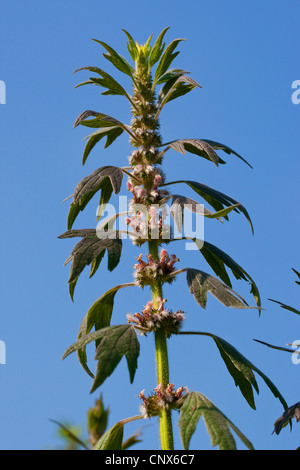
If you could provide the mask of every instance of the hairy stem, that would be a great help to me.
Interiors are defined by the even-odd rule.
[[[155,332],[156,366],[157,370],[157,383],[162,385],[166,388],[169,383],[169,365],[166,334],[163,329],[160,329]],[[159,416],[159,421],[161,445],[162,450],[174,450],[172,421],[171,416],[171,410],[163,409]],[[156,309],[158,306],[159,302],[158,298],[162,298],[162,286],[160,281],[155,282],[152,286],[153,305]],[[156,240],[152,241],[149,241],[149,252],[153,257],[153,259],[158,259],[158,245]]]

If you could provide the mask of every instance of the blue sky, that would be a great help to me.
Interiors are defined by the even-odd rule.
[[[249,211],[255,230],[254,237],[244,216],[233,214],[224,225],[210,219],[205,225],[205,238],[229,254],[252,276],[259,287],[265,309],[260,318],[255,310],[227,309],[210,296],[206,310],[202,310],[190,295],[184,277],[164,290],[170,308],[187,312],[186,328],[216,334],[230,342],[273,381],[290,406],[299,400],[300,366],[293,365],[290,355],[254,343],[253,337],[281,346],[300,338],[298,317],[267,300],[271,297],[299,308],[299,288],[291,268],[300,269],[299,248],[299,128],[300,106],[292,103],[292,81],[300,79],[298,55],[300,6],[297,1],[253,2],[192,1],[187,4],[177,1],[128,2],[68,1],[39,2],[1,1],[0,30],[1,47],[0,78],[6,85],[6,105],[0,105],[1,201],[1,298],[0,339],[6,343],[7,363],[0,366],[0,449],[41,449],[59,445],[54,424],[49,419],[84,425],[87,410],[98,397],[98,392],[89,395],[91,380],[80,367],[74,354],[61,362],[62,353],[76,338],[81,320],[92,303],[112,286],[132,280],[131,268],[139,251],[127,242],[120,264],[114,272],[108,273],[104,263],[92,280],[85,271],[77,285],[74,304],[69,297],[67,283],[69,271],[63,264],[74,244],[74,240],[60,240],[56,237],[65,231],[69,203],[60,202],[72,193],[77,182],[100,166],[109,165],[124,166],[130,153],[129,142],[123,136],[106,151],[100,143],[83,168],[81,162],[85,130],[72,128],[75,119],[85,108],[107,113],[125,122],[130,121],[129,108],[122,98],[101,96],[96,87],[73,88],[83,76],[72,75],[73,70],[86,65],[95,65],[115,73],[92,38],[107,42],[127,58],[124,28],[140,43],[170,25],[166,39],[185,38],[175,65],[189,72],[203,87],[165,107],[161,115],[161,131],[165,141],[183,138],[204,138],[223,142],[242,154],[253,166],[253,171],[234,156],[226,156],[227,165],[218,167],[193,155],[183,156],[172,151],[165,159],[164,168],[169,180],[190,179],[202,182],[239,200]],[[282,406],[258,376],[259,393],[256,397],[256,411],[250,409],[231,378],[213,342],[208,338],[183,338],[170,340],[170,375],[176,386],[187,386],[208,396],[244,433],[257,449],[294,449],[300,444],[298,426],[295,422],[292,433],[286,427],[279,436],[272,435],[274,420],[282,414]],[[104,402],[111,408],[110,425],[123,418],[137,414],[139,405],[138,394],[144,388],[148,394],[155,385],[154,346],[151,338],[142,339],[139,366],[134,383],[130,384],[124,360],[102,387]],[[141,310],[149,298],[148,291],[124,292],[116,296],[113,324],[124,323],[126,314]],[[199,253],[185,251],[178,241],[176,253],[181,260],[180,267],[192,267],[210,271]],[[144,441],[135,449],[159,449],[157,422],[153,419],[143,430]],[[96,203],[93,199],[86,213],[78,217],[75,228],[94,228]],[[190,446],[194,449],[209,449],[211,443],[201,422]],[[249,288],[241,281],[233,281],[233,287],[250,301]],[[176,446],[181,448],[175,419]],[[128,424],[127,435],[139,427]],[[180,185],[180,190],[193,197],[192,193]],[[90,366],[95,366],[91,349]],[[127,86],[127,79],[115,74]]]

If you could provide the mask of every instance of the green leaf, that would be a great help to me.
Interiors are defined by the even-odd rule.
[[[159,110],[167,103],[179,97],[184,95],[190,91],[197,87],[202,88],[196,81],[189,77],[185,75],[180,74],[175,80],[171,79],[164,85],[160,91],[158,98]]]
[[[158,37],[151,50],[148,63],[149,67],[149,70],[155,65],[161,56],[163,52],[165,45],[164,43],[163,45],[163,39],[166,33],[170,27],[167,27],[160,33]]]
[[[233,154],[243,161],[251,168],[253,168],[243,157],[229,147],[221,143],[206,139],[201,139],[205,142],[212,146],[213,149],[218,150],[222,150],[226,153],[230,155],[231,153]]]
[[[230,430],[231,428],[237,435],[249,450],[254,450],[253,445],[229,419],[206,397],[202,394],[198,392],[190,392],[184,402],[180,410],[180,417],[179,422],[181,439],[185,450],[189,449],[190,439],[194,433],[200,417],[203,416],[208,433],[210,435],[212,447],[218,446],[220,450],[236,450],[236,444]]]
[[[296,309],[295,308],[285,304],[279,301],[278,301],[271,299],[267,299],[269,300],[280,305],[281,307],[282,308],[290,311],[299,315],[300,315],[300,311]]]
[[[112,144],[114,140],[123,133],[123,129],[110,126],[111,127],[105,127],[100,129],[86,137],[85,139],[88,139],[87,143],[84,150],[82,160],[83,165],[84,165],[90,153],[95,146],[102,138],[107,137],[105,148]]]
[[[112,47],[101,41],[94,39],[93,40],[103,46],[108,52],[108,54],[103,54],[106,59],[108,60],[119,70],[132,78],[134,70],[133,69],[130,64],[126,61],[126,59],[117,53]]]
[[[188,268],[187,271],[187,280],[191,293],[193,294],[196,301],[202,308],[206,308],[207,298],[207,292],[209,292],[220,302],[227,307],[243,309],[248,308],[252,308],[254,307],[249,307],[246,301],[228,286],[212,276],[202,271]]]
[[[92,66],[88,66],[77,69],[74,73],[77,73],[78,71],[87,70],[96,73],[103,78],[97,78],[91,77],[90,80],[95,84],[108,89],[106,90],[112,94],[125,96],[131,103],[130,97],[124,88],[110,75],[103,70],[97,67]],[[108,93],[104,92],[103,94]]]
[[[283,427],[285,427],[292,418],[295,418],[296,422],[299,422],[300,418],[300,401],[287,409],[280,418],[277,419],[274,424],[274,432],[278,435],[279,435]]]
[[[252,230],[252,234],[254,232],[252,223],[249,214],[244,206],[234,199],[220,192],[201,183],[193,181],[180,180],[163,184],[162,186],[166,186],[174,184],[185,183],[205,200],[217,211],[223,210],[226,207],[234,205],[238,206],[234,209],[237,213],[241,212],[244,214],[248,221]]]
[[[90,264],[96,258],[106,250],[108,253],[108,267],[109,271],[113,271],[120,261],[122,246],[122,240],[118,238],[118,237],[118,233],[116,230],[113,234],[116,238],[111,238],[99,239],[95,229],[83,229],[81,230],[69,230],[58,237],[62,239],[76,237],[83,237],[81,241],[75,246],[65,263],[65,265],[72,261],[69,280],[69,283],[74,282],[78,277],[86,266]],[[107,236],[110,236],[109,231]]]
[[[192,332],[180,332],[179,335],[201,335],[211,337],[215,342],[229,372],[235,381],[235,385],[239,387],[241,392],[251,408],[255,409],[255,404],[253,392],[253,388],[259,393],[258,386],[253,372],[256,372],[263,380],[275,397],[279,399],[285,409],[287,409],[287,404],[280,392],[267,376],[262,372],[247,359],[235,348],[226,341],[215,335],[204,332]]]
[[[286,352],[291,353],[295,353],[295,351],[294,349],[290,349],[273,345],[270,344],[266,342],[256,339],[253,340],[259,343],[269,347],[270,348],[277,350]]]
[[[209,144],[204,141],[197,139],[182,139],[180,140],[172,141],[162,145],[163,146],[170,146],[174,150],[182,154],[186,154],[186,151],[191,152],[189,153],[195,154],[213,162],[217,167],[219,163],[219,158],[217,154],[213,148]]]
[[[226,270],[225,265],[229,268],[237,280],[241,279],[250,283],[251,284],[251,288],[250,292],[253,296],[256,303],[261,311],[261,300],[258,288],[251,276],[239,265],[227,254],[220,249],[209,242],[190,238],[184,236],[184,239],[192,239],[199,248],[199,250],[207,262],[216,274],[224,283],[230,287],[232,287],[231,282]]]
[[[93,450],[122,450],[123,433],[124,427],[123,423],[121,422],[120,422],[116,424],[111,428],[104,433],[94,447]]]
[[[184,196],[178,195],[173,195],[170,208],[170,213],[173,218],[177,228],[180,233],[182,233],[184,214],[184,209],[191,211],[195,214],[210,218],[215,218],[221,221],[221,217],[226,217],[228,213],[235,209],[237,205],[230,206],[220,211],[214,213],[205,208],[204,205],[200,204],[193,200]],[[199,246],[200,241],[195,239],[190,238]],[[183,237],[180,239],[190,239],[187,237]],[[170,241],[177,241],[175,239]]]
[[[137,361],[139,354],[139,343],[133,325],[118,325],[101,329],[89,334],[82,336],[71,346],[67,349],[63,356],[64,359],[73,352],[86,347],[86,345],[93,341],[97,341],[98,345],[96,351],[95,359],[98,360],[97,369],[91,391],[92,394],[112,373],[124,355],[126,357],[131,384],[133,382],[135,373],[137,368]]]
[[[112,193],[118,194],[121,189],[123,174],[122,170],[118,167],[112,166],[105,166],[96,170],[90,175],[81,180],[76,186],[73,195],[73,201],[71,204],[68,219],[68,230],[71,229],[76,218],[80,211],[83,211],[87,204],[98,191],[102,190],[100,202],[100,205],[103,204],[102,209],[102,213],[104,210],[106,205],[109,200]]]
[[[129,52],[132,59],[135,61],[138,54],[138,51],[135,42],[132,37],[126,30],[122,29],[122,30],[126,35],[128,39],[127,46]]]
[[[163,53],[163,54],[160,59],[156,69],[154,80],[154,86],[160,78],[167,70],[172,62],[179,53],[179,51],[175,53],[173,53],[173,52],[179,43],[180,42],[184,40],[185,39],[174,39],[168,46]]]
[[[69,439],[73,441],[77,444],[81,446],[86,450],[90,450],[89,449],[85,443],[73,432],[61,423],[57,421],[51,419],[50,421],[54,423],[60,427],[62,429]]]

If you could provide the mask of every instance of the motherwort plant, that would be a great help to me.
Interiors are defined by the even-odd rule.
[[[201,270],[182,267],[173,247],[177,239],[169,223],[171,215],[180,234],[182,229],[184,209],[189,209],[198,218],[227,219],[231,211],[244,215],[252,228],[252,223],[246,208],[233,198],[200,182],[191,180],[168,181],[162,169],[163,160],[170,149],[182,154],[191,153],[209,160],[217,167],[225,162],[216,151],[235,156],[247,163],[240,155],[226,145],[206,139],[183,139],[164,142],[160,132],[160,115],[165,105],[201,86],[184,70],[170,67],[179,52],[175,50],[182,39],[174,39],[166,48],[164,41],[166,27],[151,46],[152,35],[143,46],[135,42],[129,33],[124,31],[128,39],[127,46],[133,63],[130,63],[105,42],[94,40],[105,49],[104,57],[131,80],[131,89],[127,90],[102,68],[89,66],[76,70],[90,72],[93,76],[78,85],[93,84],[104,89],[101,95],[120,95],[128,101],[131,111],[131,123],[126,124],[102,112],[87,110],[76,119],[74,127],[81,125],[94,130],[87,138],[83,154],[83,165],[97,143],[105,137],[105,149],[125,132],[128,136],[133,150],[125,167],[107,166],[99,168],[79,182],[75,188],[68,218],[68,230],[60,238],[81,237],[66,262],[71,262],[69,288],[72,299],[77,281],[84,268],[90,265],[90,277],[96,273],[106,252],[108,256],[108,268],[110,272],[118,266],[125,237],[129,238],[138,247],[146,247],[146,254],[137,253],[133,282],[115,286],[101,296],[90,308],[81,323],[77,341],[65,351],[64,357],[76,351],[80,363],[93,380],[91,392],[95,391],[112,373],[122,358],[126,357],[131,382],[133,382],[137,366],[141,339],[154,334],[156,355],[156,381],[153,385],[153,391],[147,396],[144,390],[139,393],[141,414],[121,420],[101,437],[94,447],[99,450],[122,449],[123,429],[125,423],[136,419],[158,417],[162,450],[173,450],[172,414],[176,409],[180,413],[179,424],[182,445],[187,449],[200,417],[204,419],[213,445],[223,449],[236,449],[233,430],[248,449],[253,449],[252,444],[226,416],[201,392],[191,391],[179,384],[175,387],[169,375],[168,341],[175,335],[191,335],[208,336],[214,341],[227,368],[249,405],[255,408],[253,391],[259,392],[254,373],[259,374],[286,409],[286,403],[277,389],[267,377],[230,344],[214,334],[197,331],[182,331],[184,315],[180,305],[166,305],[162,287],[185,273],[189,288],[199,306],[206,309],[208,291],[225,306],[241,309],[254,308],[261,309],[259,292],[254,281],[241,266],[219,248],[208,242],[195,237],[180,237],[195,244],[196,248],[211,268],[216,277]],[[150,296],[134,315],[124,314],[124,324],[111,325],[115,294],[121,289],[143,288]],[[100,192],[100,204],[97,215],[99,223],[96,229],[71,229],[75,220],[97,192]],[[112,194],[119,194],[125,176],[130,199],[125,215],[119,214],[104,218],[103,214]],[[228,270],[232,272],[233,276],[249,283],[256,305],[252,307],[233,290]],[[170,191],[178,183],[184,183],[195,192],[201,203]],[[86,345],[95,342],[97,366],[94,375],[87,364]],[[115,230],[114,225],[123,215],[125,229]],[[211,209],[203,206],[204,201]]]

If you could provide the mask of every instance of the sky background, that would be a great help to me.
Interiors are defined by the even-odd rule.
[[[89,64],[104,68],[128,87],[129,83],[102,55],[103,50],[92,38],[105,41],[128,59],[124,28],[141,44],[152,34],[156,37],[167,26],[171,27],[166,36],[167,43],[176,38],[186,38],[173,65],[186,70],[204,87],[167,105],[161,114],[161,132],[165,142],[182,138],[204,138],[219,141],[233,148],[254,166],[252,170],[236,157],[219,153],[228,163],[219,167],[194,155],[168,152],[163,167],[169,181],[188,178],[204,183],[237,199],[248,209],[254,225],[254,237],[243,215],[232,214],[229,222],[205,221],[205,239],[225,251],[253,277],[259,287],[264,309],[260,318],[256,310],[226,309],[209,294],[207,310],[201,309],[189,293],[184,275],[163,291],[169,308],[186,311],[185,329],[213,333],[228,341],[270,378],[291,406],[300,399],[300,365],[294,365],[289,354],[273,350],[254,342],[254,338],[282,346],[300,338],[300,317],[267,300],[272,298],[300,308],[299,291],[292,267],[300,271],[299,244],[299,130],[300,108],[292,103],[292,81],[300,79],[299,54],[299,23],[300,5],[298,1],[190,1],[114,2],[54,0],[50,2],[0,0],[0,79],[6,83],[6,105],[0,105],[1,203],[1,254],[0,339],[6,343],[7,365],[0,365],[0,448],[5,450],[54,448],[61,445],[56,427],[49,419],[85,426],[87,411],[102,392],[105,405],[111,408],[109,425],[138,413],[140,402],[137,396],[143,388],[148,395],[156,385],[153,338],[140,338],[141,353],[134,383],[130,384],[125,359],[100,389],[90,395],[91,380],[81,368],[75,354],[61,361],[65,349],[75,341],[82,318],[95,300],[114,285],[132,280],[132,266],[141,251],[125,241],[121,263],[111,274],[106,268],[106,258],[91,281],[86,268],[76,287],[74,304],[70,300],[67,283],[70,269],[62,265],[78,240],[60,240],[56,237],[66,230],[69,201],[62,204],[62,200],[71,194],[78,181],[103,165],[124,166],[131,151],[127,137],[123,135],[107,150],[99,143],[83,168],[81,160],[87,128],[72,129],[75,118],[86,109],[107,113],[124,122],[130,122],[130,109],[122,97],[102,96],[97,87],[73,87],[89,75],[71,75],[75,69]],[[300,445],[300,425],[294,424],[292,432],[286,427],[279,436],[272,434],[274,421],[282,414],[282,406],[256,374],[260,392],[256,399],[256,411],[250,408],[229,374],[213,341],[205,337],[174,337],[169,342],[171,382],[204,394],[221,409],[258,449],[294,449]],[[149,291],[122,289],[116,296],[112,324],[126,323],[126,314],[140,311],[150,297]],[[190,267],[212,273],[199,252],[185,251],[183,242],[177,242],[175,252],[180,259],[177,268]],[[160,449],[157,420],[143,423],[143,442],[134,449]],[[94,228],[97,202],[95,197],[78,217],[73,228]],[[201,421],[191,442],[191,449],[211,449],[210,440]],[[248,284],[233,279],[233,288],[253,304]],[[125,427],[126,437],[141,426],[141,421]],[[187,187],[178,186],[177,193],[196,197]],[[174,417],[175,445],[182,450],[180,441]],[[88,350],[90,368],[95,366],[92,348]],[[237,437],[238,448],[244,448]]]

